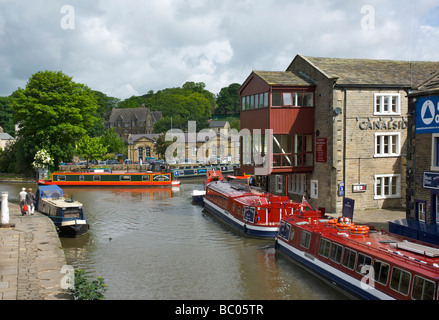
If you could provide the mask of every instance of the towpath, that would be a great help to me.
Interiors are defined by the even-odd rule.
[[[22,216],[18,204],[9,203],[10,224],[15,224],[15,227],[7,228],[0,228],[0,300],[67,300],[73,298],[66,290],[62,289],[62,280],[66,273],[61,273],[62,269],[66,264],[65,256],[55,226],[49,218],[37,212],[32,216]]]

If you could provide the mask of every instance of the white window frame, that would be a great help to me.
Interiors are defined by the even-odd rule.
[[[292,194],[296,194],[301,195],[305,194],[306,190],[306,174],[291,174],[289,175],[288,184],[288,192]]]
[[[439,139],[439,133],[433,133],[432,135],[431,154],[431,163],[430,170],[435,171],[439,171],[439,166],[435,166],[436,163],[439,163],[438,159],[437,158],[439,155],[439,150],[437,150],[438,142],[437,144],[436,139]]]
[[[380,133],[375,133],[375,142],[374,157],[391,157],[400,156],[400,150],[401,134],[400,132],[394,133],[388,133],[378,132]],[[386,154],[384,151],[384,143],[385,137],[388,137],[388,151]],[[392,153],[392,146],[393,142],[396,138],[396,153]],[[379,153],[377,151],[378,142],[380,142],[380,146],[381,146]]]
[[[379,175],[375,175],[374,182],[374,199],[385,199],[400,198],[401,196],[401,175],[399,174],[381,174]],[[391,185],[396,184],[396,194],[385,194],[385,190],[384,185],[385,178],[389,178],[389,182]],[[378,180],[381,180],[381,193],[377,195],[377,192]],[[392,189],[390,186],[390,190]]]
[[[277,193],[281,193],[283,190],[283,176],[281,175],[275,175],[275,192]]]
[[[198,147],[194,146],[192,148],[192,156],[197,156],[197,148]]]
[[[375,93],[374,96],[374,115],[401,115],[401,101],[400,94],[398,93]],[[384,101],[386,97],[390,98],[389,109],[389,111],[385,111],[384,108]],[[393,98],[395,97],[397,98],[396,105],[396,112],[392,111],[392,98]],[[379,108],[377,108],[377,100],[379,97],[380,101]]]
[[[318,180],[311,180],[310,187],[310,197],[314,199],[318,199]]]

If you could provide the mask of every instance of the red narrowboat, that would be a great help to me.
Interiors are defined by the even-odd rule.
[[[352,298],[363,299],[396,300],[438,300],[439,262],[439,247],[420,242],[383,231],[379,231],[370,226],[364,225],[356,225],[346,218],[332,219],[322,219],[316,218],[306,219],[296,215],[282,219],[276,241],[276,251],[284,255]]]
[[[233,181],[216,181],[209,183],[206,187],[206,193],[204,197],[204,207],[206,211],[218,217],[229,225],[249,236],[268,238],[274,238],[278,232],[281,219],[295,215],[300,215],[306,217],[320,217],[321,212],[312,210],[309,205],[293,202],[287,196],[278,196],[268,193],[258,192],[250,188],[247,184]]]

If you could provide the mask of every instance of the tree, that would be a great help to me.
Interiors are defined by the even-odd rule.
[[[0,97],[0,126],[3,128],[4,132],[8,133],[13,136],[15,136],[15,128],[13,120],[13,112],[11,108],[12,101],[11,97]]]
[[[88,136],[83,136],[77,145],[77,154],[80,156],[84,157],[86,159],[87,167],[88,169],[88,164],[89,160],[94,159],[101,159],[107,152],[107,148],[102,144],[101,139],[96,137],[92,138]]]
[[[176,141],[177,138],[174,138],[174,141],[166,141],[165,138],[165,134],[163,134],[159,136],[154,146],[154,150],[157,155],[158,155],[159,159],[165,159],[165,156],[167,148]]]
[[[94,115],[98,119],[91,128],[89,128],[87,132],[90,137],[97,137],[103,135],[106,129],[105,126],[105,122],[109,120],[110,115],[113,108],[117,107],[118,103],[119,103],[120,99],[112,97],[109,97],[103,93],[98,91],[93,91],[93,93],[97,99],[98,106],[99,106]]]
[[[13,93],[12,108],[15,112],[14,121],[20,125],[17,137],[20,149],[18,151],[21,162],[28,170],[37,151],[45,148],[54,159],[56,169],[60,161],[70,160],[75,153],[75,145],[86,134],[88,129],[92,127],[96,119],[94,115],[98,107],[96,97],[87,86],[73,82],[72,78],[61,72],[44,71],[35,73],[29,80],[25,89],[19,89]]]
[[[111,128],[104,132],[104,133],[100,138],[101,143],[107,148],[107,152],[116,154],[121,153],[125,153],[126,151],[126,146],[122,139],[119,138],[116,133],[114,128]]]
[[[228,86],[221,89],[217,96],[217,104],[218,106],[215,113],[220,114],[235,114],[239,113],[240,109],[240,97],[238,91],[241,85],[237,83],[233,83]]]

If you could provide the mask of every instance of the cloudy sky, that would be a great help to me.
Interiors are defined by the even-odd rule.
[[[286,69],[296,54],[325,57],[439,61],[439,0],[360,0],[118,0],[0,0],[0,96],[7,96],[18,88],[24,88],[32,74],[46,70],[61,71],[93,89],[121,99],[166,88],[182,86],[186,81],[205,82],[207,90],[215,93],[232,83],[243,83],[252,70],[282,71]]]

